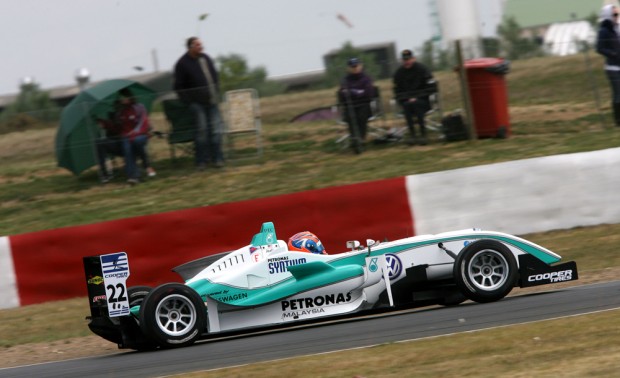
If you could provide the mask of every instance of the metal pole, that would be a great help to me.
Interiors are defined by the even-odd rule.
[[[350,127],[352,133],[351,137],[352,145],[353,149],[356,154],[360,154],[362,151],[362,144],[359,127],[357,120],[357,115],[355,110],[353,101],[352,97],[350,93],[350,89],[347,85],[345,93],[345,104],[347,113],[349,117]]]
[[[587,46],[583,49],[584,51],[584,56],[586,68],[588,76],[592,89],[595,101],[596,107],[598,111],[600,123],[602,128],[606,129],[604,117],[602,111],[600,95],[598,89],[598,84],[596,80],[595,76],[592,71],[592,67],[589,55],[589,46]]]
[[[157,51],[154,47],[151,51],[152,58],[154,70],[155,72],[159,72],[159,67]]]
[[[462,96],[466,111],[466,122],[468,126],[469,136],[470,141],[477,140],[477,134],[474,117],[471,104],[471,100],[469,94],[469,89],[467,81],[466,71],[463,58],[461,44],[461,40],[455,41],[456,50],[457,64],[459,68],[459,78]]]
[[[86,121],[86,126],[88,134],[91,149],[94,159],[96,165],[99,166],[99,152],[97,148],[97,140],[98,138],[94,135],[93,130],[93,126],[91,117],[90,110],[92,110],[92,106],[88,106],[86,102],[81,103],[81,108],[85,115],[84,117]],[[98,169],[98,175],[101,181],[105,177],[100,166]],[[107,164],[106,160],[103,164]]]

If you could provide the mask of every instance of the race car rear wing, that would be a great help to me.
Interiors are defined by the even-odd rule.
[[[118,253],[96,256],[83,257],[83,262],[88,293],[90,309],[92,317],[116,317],[129,315],[129,301],[127,291],[126,281],[130,274],[127,255],[124,251]]]

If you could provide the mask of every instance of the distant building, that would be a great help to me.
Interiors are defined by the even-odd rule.
[[[545,33],[543,40],[543,46],[546,52],[552,55],[563,56],[575,54],[582,51],[582,45],[586,43],[591,46],[595,41],[595,31],[592,25],[587,21],[575,21],[569,22],[555,23],[549,26]]]
[[[325,78],[325,70],[321,69],[317,70],[308,71],[292,74],[273,76],[268,78],[268,80],[280,83],[285,86],[285,91],[289,92],[306,90],[315,85],[322,83]]]
[[[152,89],[157,93],[164,95],[172,90],[172,72],[155,72],[125,77],[124,79],[136,81]],[[51,100],[59,106],[62,107],[66,106],[73,98],[79,94],[80,88],[77,82],[75,85],[65,86],[41,90],[48,92]],[[18,94],[0,96],[0,111],[3,110],[17,99]],[[85,85],[87,88],[102,81],[100,81]]]
[[[589,19],[593,15],[598,16],[601,8],[608,1],[596,0],[509,0],[505,2],[504,13],[504,17],[513,17],[522,28],[523,37],[526,37],[542,41],[547,31],[552,24],[570,22]]]
[[[370,44],[353,47],[371,58],[379,68],[379,75],[378,79],[390,78],[398,65],[396,48],[394,42]],[[326,69],[321,69],[286,75],[272,76],[267,79],[283,84],[286,92],[305,90],[313,86],[320,84],[325,80],[326,74]],[[339,54],[340,49],[335,49],[326,53],[323,57],[324,66],[327,68],[333,58]]]
[[[578,53],[584,43],[590,44],[594,43],[596,31],[590,21],[593,16],[597,17],[603,5],[611,1],[593,0],[509,0],[505,2],[504,17],[513,17],[521,27],[521,37],[532,39],[541,44],[548,54],[563,56]]]

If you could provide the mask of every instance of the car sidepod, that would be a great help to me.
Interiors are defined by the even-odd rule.
[[[370,270],[366,269],[364,253],[359,253],[346,264],[334,266],[324,261],[313,261],[298,265],[287,267],[290,276],[271,286],[252,289],[235,288],[224,284],[219,284],[206,280],[190,283],[206,300],[208,311],[208,324],[210,333],[236,329],[285,323],[292,321],[308,320],[312,318],[350,313],[366,307],[368,295],[364,289],[370,286],[381,286],[382,271],[378,266]],[[384,286],[369,295],[376,297],[375,292],[386,290]]]

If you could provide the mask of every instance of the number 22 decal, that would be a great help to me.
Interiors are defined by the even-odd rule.
[[[111,285],[109,285],[105,288],[110,291],[110,295],[108,297],[108,301],[111,303],[126,301],[127,299],[125,291],[125,286],[121,283],[119,283],[115,285],[117,286]],[[115,294],[117,294],[116,289],[118,289],[118,296]]]

